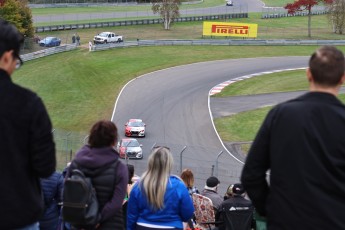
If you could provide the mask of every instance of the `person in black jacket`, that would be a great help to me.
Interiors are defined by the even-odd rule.
[[[227,197],[222,203],[217,214],[216,220],[224,222],[218,226],[219,230],[249,230],[253,228],[255,229],[254,211],[254,207],[251,201],[245,198],[245,191],[242,184],[238,183],[228,187],[227,193]]]
[[[40,230],[56,230],[58,224],[60,212],[60,207],[62,200],[63,181],[63,177],[62,173],[58,172],[54,172],[50,177],[41,179],[41,185],[43,193],[44,201],[44,215],[40,218],[39,222]]]
[[[88,230],[92,229],[103,230],[123,230],[124,228],[122,205],[127,191],[128,177],[128,170],[126,165],[119,160],[119,153],[114,148],[118,138],[117,127],[110,121],[102,120],[95,123],[92,127],[90,132],[88,144],[82,147],[77,153],[67,170],[67,176],[75,169],[81,170],[86,176],[91,178],[93,186],[96,191],[97,199],[99,204],[100,216],[99,223],[94,226],[89,226]]]
[[[44,208],[40,186],[39,178],[49,177],[55,170],[56,165],[55,150],[55,145],[53,141],[52,128],[51,122],[45,107],[41,99],[33,92],[18,85],[13,83],[11,79],[13,72],[23,64],[19,54],[21,44],[23,44],[23,37],[14,26],[5,21],[0,19],[0,130],[0,179],[1,183],[0,196],[0,229],[38,229],[38,220],[43,213]]]
[[[331,46],[323,46],[313,53],[309,60],[309,67],[306,72],[310,91],[299,97],[277,105],[267,115],[249,151],[242,173],[241,180],[244,187],[259,214],[267,217],[267,226],[269,230],[295,229],[345,229],[345,106],[337,97],[340,88],[344,82],[345,74],[344,54],[336,48]],[[265,179],[269,170],[269,182]]]

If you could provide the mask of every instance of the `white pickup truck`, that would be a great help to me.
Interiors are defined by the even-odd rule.
[[[93,40],[94,44],[104,44],[114,42],[123,42],[123,36],[119,35],[114,34],[116,33],[110,32],[103,32],[95,36]]]

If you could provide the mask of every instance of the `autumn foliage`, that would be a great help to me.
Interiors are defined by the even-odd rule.
[[[308,37],[311,37],[311,11],[312,7],[317,5],[321,3],[328,4],[330,4],[334,1],[332,0],[296,0],[296,1],[292,3],[288,3],[284,8],[288,10],[288,14],[293,14],[297,12],[303,11],[307,11],[308,15]]]

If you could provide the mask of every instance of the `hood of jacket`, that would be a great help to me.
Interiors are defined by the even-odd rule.
[[[88,145],[84,145],[77,153],[75,158],[74,160],[79,164],[87,168],[88,168],[92,169],[101,167],[110,163],[113,162],[119,158],[119,155],[117,151],[112,147],[92,148]]]

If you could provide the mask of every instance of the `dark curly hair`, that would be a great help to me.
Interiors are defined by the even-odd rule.
[[[117,143],[118,138],[117,129],[116,125],[112,122],[107,120],[100,120],[93,125],[90,131],[89,141],[88,142],[91,147],[97,148],[111,146]]]

